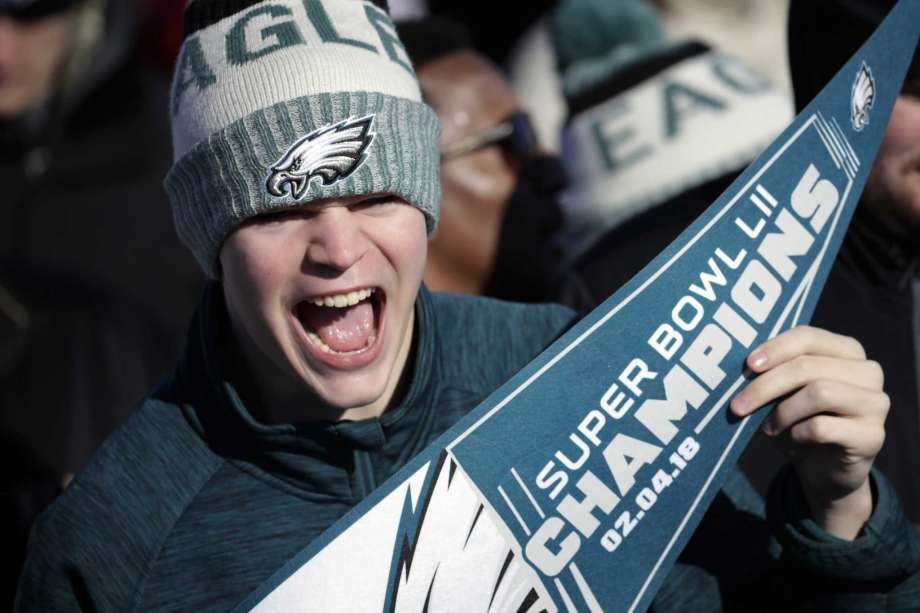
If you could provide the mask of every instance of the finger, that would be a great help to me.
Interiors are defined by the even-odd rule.
[[[764,420],[763,431],[773,437],[798,423],[822,413],[863,419],[867,426],[883,425],[890,406],[889,396],[881,391],[868,390],[845,382],[825,380],[818,380],[810,383],[777,405],[776,409]]]
[[[762,372],[802,355],[809,354],[853,360],[864,360],[866,355],[862,345],[854,338],[807,326],[800,326],[789,330],[767,341],[752,351],[747,360],[748,367],[755,372]]]
[[[788,436],[790,440],[800,445],[835,445],[846,450],[848,454],[863,458],[873,458],[882,447],[885,437],[884,427],[880,425],[867,426],[859,420],[855,420],[851,418],[828,415],[817,415],[792,426],[788,431]]]
[[[738,416],[746,415],[757,409],[799,389],[816,380],[842,381],[870,390],[881,390],[883,383],[883,372],[880,365],[876,362],[864,360],[851,360],[811,355],[802,355],[785,362],[759,375],[737,396],[731,402],[731,410]]]

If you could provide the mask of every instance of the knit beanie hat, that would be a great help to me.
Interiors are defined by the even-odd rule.
[[[178,234],[210,276],[219,276],[218,257],[222,242],[241,222],[256,215],[317,200],[365,194],[393,194],[423,211],[429,233],[436,227],[440,197],[438,143],[440,127],[435,113],[422,102],[417,79],[386,12],[368,0],[189,0],[184,15],[184,42],[175,67],[170,104],[175,161],[165,180]]]
[[[665,40],[652,5],[638,0],[565,0],[551,17],[562,85],[570,116],[562,129],[562,156],[570,182],[561,199],[567,222],[562,237],[571,256],[585,250],[603,232],[686,191],[745,167],[781,130],[792,117],[791,103],[787,96],[738,59],[720,53],[697,41],[672,42]]]
[[[607,74],[632,59],[643,56],[666,45],[660,19],[656,9],[645,0],[564,0],[554,11],[549,22],[553,38],[558,70],[565,78],[564,89],[588,87],[592,81],[605,79]]]

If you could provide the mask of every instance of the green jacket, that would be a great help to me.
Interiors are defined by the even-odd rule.
[[[422,287],[417,302],[411,379],[399,405],[379,418],[350,422],[266,426],[258,422],[241,402],[223,361],[229,328],[221,291],[213,285],[205,296],[191,328],[185,355],[171,380],[144,401],[36,525],[18,596],[18,611],[82,609],[108,611],[188,610],[221,611],[234,607],[293,556],[536,355],[574,322],[574,313],[556,305],[522,305],[477,298],[430,294]],[[876,509],[862,536],[852,543],[832,538],[806,519],[794,478],[787,471],[771,502],[773,541],[761,501],[738,472],[730,477],[656,598],[653,610],[710,611],[722,609],[806,605],[821,609],[851,605],[877,610],[886,606],[920,607],[920,545],[884,480],[875,478]]]

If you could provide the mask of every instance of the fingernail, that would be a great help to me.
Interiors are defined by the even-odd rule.
[[[747,399],[742,395],[737,396],[732,400],[731,405],[732,410],[738,415],[743,415],[747,412],[748,404]]]
[[[765,352],[758,350],[751,354],[749,361],[752,368],[760,368],[766,365],[767,361],[767,356]]]
[[[766,435],[771,436],[774,434],[774,427],[771,419],[768,417],[762,422],[761,429]]]

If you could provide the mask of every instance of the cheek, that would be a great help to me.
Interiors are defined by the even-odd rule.
[[[492,147],[453,161],[442,168],[442,228],[435,237],[438,249],[450,248],[460,250],[454,257],[459,260],[464,260],[484,270],[490,266],[507,202],[515,186],[515,177],[497,148]]]
[[[894,108],[879,151],[879,157],[883,159],[898,157],[912,150],[916,151],[920,145],[920,100],[902,96],[898,98]]]
[[[244,308],[249,313],[260,310],[260,306],[269,302],[279,294],[283,283],[283,267],[279,251],[266,236],[260,236],[257,232],[247,233],[242,229],[228,239],[221,251],[222,282],[226,292],[232,303]]]
[[[53,16],[42,20],[32,25],[21,41],[22,60],[35,80],[45,80],[50,79],[57,67],[65,61],[70,45],[70,39],[69,28],[72,24],[67,16]]]
[[[457,194],[456,200],[467,210],[485,218],[493,216],[501,212],[515,185],[515,174],[508,165],[500,150],[496,147],[489,147],[445,164],[441,171],[446,195]]]
[[[387,236],[388,240],[386,249],[390,260],[394,263],[398,273],[406,284],[412,283],[417,286],[421,280],[427,255],[428,239],[424,215],[417,209],[411,208],[399,221],[398,228],[394,228]]]

